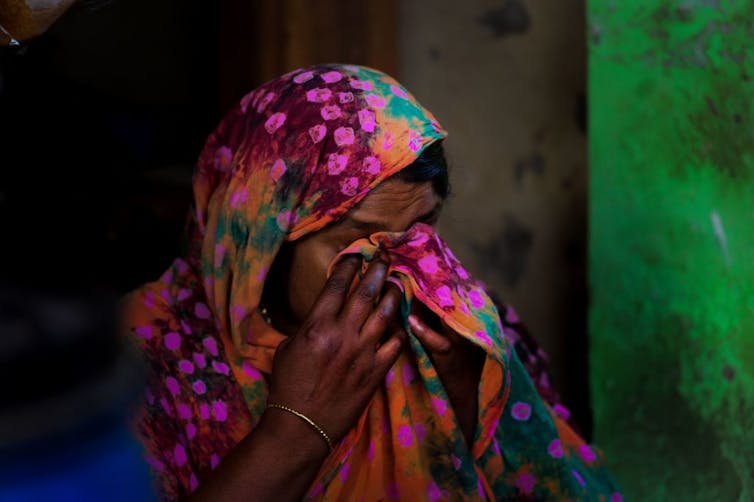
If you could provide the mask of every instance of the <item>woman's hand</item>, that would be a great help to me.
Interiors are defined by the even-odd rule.
[[[362,262],[361,256],[348,256],[338,264],[299,332],[282,343],[277,350],[273,365],[268,402],[287,406],[304,414],[324,429],[334,443],[340,440],[356,422],[387,372],[397,358],[405,335],[402,330],[391,330],[391,337],[379,346],[379,341],[394,322],[400,306],[400,293],[392,287],[381,297],[387,273],[387,264],[378,258],[372,261],[363,278],[351,293],[352,282]],[[291,414],[271,407],[264,414],[274,413],[277,418]],[[311,435],[324,446],[324,441],[312,430]]]
[[[431,360],[447,393],[468,445],[471,445],[477,423],[478,407],[478,388],[485,357],[484,351],[458,334],[442,322],[439,328],[441,334],[421,318],[439,320],[432,312],[422,306],[419,312],[412,313],[409,317],[409,323],[413,332],[428,352]]]
[[[337,265],[300,331],[280,345],[274,358],[268,402],[287,406],[307,416],[325,431],[333,443],[340,440],[356,422],[387,372],[398,357],[405,335],[404,331],[391,328],[400,305],[401,294],[394,286],[382,295],[388,264],[377,259],[372,262],[360,284],[351,292],[352,281],[361,265],[361,257],[349,256]],[[315,478],[328,451],[326,443],[314,428],[293,414],[277,408],[268,408],[253,431],[223,459],[218,468],[200,484],[199,490],[192,495],[191,500],[223,501],[228,500],[301,500]],[[377,344],[387,330],[391,335],[383,344]]]

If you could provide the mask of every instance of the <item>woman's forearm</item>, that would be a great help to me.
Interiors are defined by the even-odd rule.
[[[314,480],[328,452],[328,447],[319,434],[299,418],[282,410],[270,409],[264,413],[258,426],[226,456],[217,469],[201,480],[200,487],[188,500],[193,502],[204,501],[232,501],[301,500]]]

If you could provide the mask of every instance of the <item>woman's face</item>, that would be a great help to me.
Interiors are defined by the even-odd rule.
[[[410,182],[395,178],[391,178],[380,184],[340,220],[320,230],[297,241],[287,244],[281,251],[267,279],[263,299],[276,327],[286,334],[294,334],[305,319],[326,282],[328,266],[338,253],[355,241],[381,231],[397,232],[406,230],[415,223],[420,222],[435,226],[443,201],[435,192],[431,182]]]

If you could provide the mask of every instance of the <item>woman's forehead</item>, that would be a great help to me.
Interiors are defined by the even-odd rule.
[[[371,192],[355,207],[347,214],[346,218],[356,225],[379,227],[384,230],[397,231],[404,230],[417,221],[421,221],[429,217],[439,210],[442,200],[436,193],[431,182],[411,182],[393,178],[382,183]]]

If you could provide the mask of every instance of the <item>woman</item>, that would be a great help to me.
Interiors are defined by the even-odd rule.
[[[194,181],[195,203],[189,226],[187,250],[158,281],[144,286],[128,299],[124,320],[148,360],[152,376],[138,427],[165,498],[280,500],[312,499],[349,500],[620,498],[599,458],[542,399],[511,346],[515,313],[505,309],[502,319],[480,283],[471,278],[433,229],[448,188],[440,142],[446,133],[400,84],[382,73],[358,66],[324,65],[293,71],[249,93],[210,137],[200,157]]]

